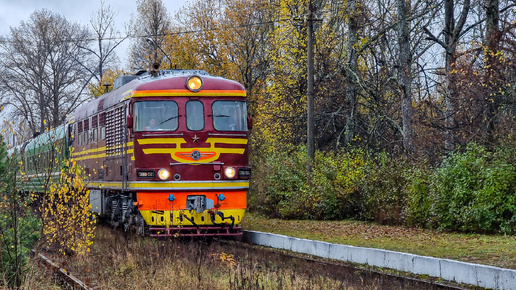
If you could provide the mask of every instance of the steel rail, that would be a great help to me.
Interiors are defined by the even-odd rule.
[[[91,290],[92,288],[87,285],[83,282],[69,273],[64,269],[60,267],[54,262],[50,259],[44,256],[43,254],[39,253],[37,256],[38,265],[45,268],[53,275],[53,279],[54,283],[61,286],[65,286],[66,289],[72,289],[77,290],[75,289],[86,290]],[[34,250],[32,250],[32,254],[36,254]]]

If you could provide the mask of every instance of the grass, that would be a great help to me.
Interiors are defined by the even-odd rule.
[[[352,273],[348,275],[339,272],[337,267],[325,267],[307,264],[303,261],[287,258],[274,251],[255,252],[235,246],[229,246],[214,242],[144,238],[133,236],[126,237],[105,227],[99,227],[90,253],[83,256],[61,257],[54,257],[61,266],[80,279],[96,289],[198,289],[203,288],[220,289],[381,289],[393,287],[392,281],[384,281],[364,278],[365,273]],[[272,219],[253,213],[248,213],[243,221],[244,229],[275,233],[304,238],[357,246],[378,248],[516,269],[516,237],[490,235],[446,233],[430,230],[380,225],[354,221],[309,221]],[[29,273],[22,289],[57,289],[35,269]],[[405,285],[404,289],[416,289],[412,286]]]
[[[381,289],[384,282],[374,278],[364,282],[360,277],[343,278],[339,275],[327,275],[328,270],[303,264],[302,260],[289,260],[272,251],[258,253],[248,247],[243,248],[214,241],[142,238],[137,236],[126,237],[105,227],[99,227],[90,253],[83,256],[61,257],[52,257],[59,265],[95,289]],[[33,285],[32,281],[27,281]]]
[[[516,236],[449,233],[432,230],[392,226],[386,226],[363,222],[353,221],[328,221],[288,220],[272,219],[253,213],[247,213],[242,223],[244,229],[281,234],[295,237],[349,245],[384,249],[440,258],[444,258],[505,268],[516,269]]]

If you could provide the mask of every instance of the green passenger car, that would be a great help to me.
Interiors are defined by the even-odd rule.
[[[25,174],[26,178],[22,179],[18,178],[19,183],[18,187],[24,191],[37,192],[42,192],[53,182],[57,182],[60,176],[63,161],[69,157],[67,125],[62,125],[45,132],[33,138],[22,147],[21,153],[22,165],[21,169]]]

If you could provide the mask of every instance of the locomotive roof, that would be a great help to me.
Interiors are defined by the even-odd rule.
[[[234,90],[245,91],[245,88],[240,83],[224,78],[208,74],[206,71],[198,70],[169,70],[165,71],[161,71],[159,76],[154,77],[148,74],[136,78],[118,88],[99,97],[79,107],[73,115],[73,120],[68,121],[79,120],[115,105],[125,100],[129,99],[134,91],[146,91],[183,90],[187,90],[186,84],[188,77],[195,75],[200,76],[204,81],[203,89],[196,93],[201,97],[203,96],[203,90],[225,90],[223,91]]]

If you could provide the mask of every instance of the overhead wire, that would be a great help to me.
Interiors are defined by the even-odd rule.
[[[282,22],[291,21],[299,21],[298,17],[308,15],[302,14],[293,18],[287,18],[275,20],[254,23],[241,25],[233,25],[216,27],[203,29],[182,31],[169,32],[160,34],[152,35],[134,35],[128,34],[124,36],[110,37],[100,39],[108,41],[111,40],[115,40],[136,39],[143,39],[149,37],[154,37],[158,36],[161,37],[178,35],[185,34],[205,33],[206,32],[224,30],[230,29],[245,28],[249,27],[269,25]],[[100,38],[78,38],[76,39],[62,40],[62,42],[81,42],[98,41]],[[8,40],[8,36],[4,35],[0,37],[0,43],[2,44],[11,43],[15,42]]]

